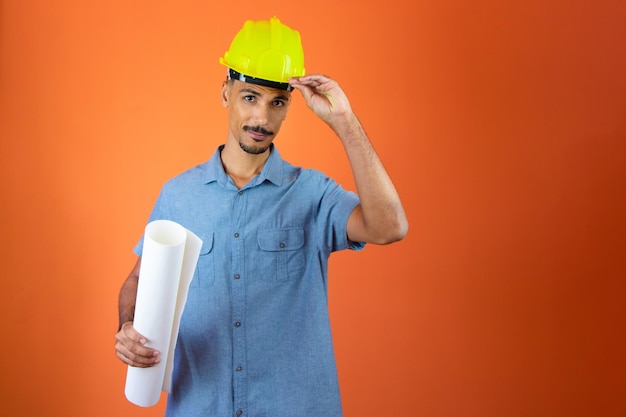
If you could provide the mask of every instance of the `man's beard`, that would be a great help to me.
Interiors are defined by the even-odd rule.
[[[266,152],[270,145],[264,147],[258,146],[251,146],[247,145],[240,141],[239,145],[243,151],[244,150],[247,153],[254,155],[258,155],[263,153]]]
[[[255,155],[261,154],[267,151],[270,145],[264,147],[256,146],[252,145],[252,146],[244,144],[240,139],[239,144],[241,149],[250,154]],[[269,131],[260,126],[256,126],[252,127],[248,126],[244,126],[243,129],[245,131],[251,131],[261,133],[265,135],[273,135],[274,132]]]

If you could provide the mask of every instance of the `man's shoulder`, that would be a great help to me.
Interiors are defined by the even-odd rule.
[[[296,194],[303,197],[303,199],[311,198],[316,199],[331,191],[341,187],[335,180],[319,170],[314,168],[295,166],[286,163],[283,167],[283,181],[282,185],[289,188],[297,190]]]
[[[315,179],[328,178],[326,174],[319,170],[314,168],[306,167],[297,165],[290,162],[286,160],[281,158],[280,161],[282,172],[293,178],[297,178],[301,180],[305,179],[308,180]]]
[[[208,167],[208,161],[207,161],[187,169],[171,178],[166,181],[163,187],[164,189],[185,187],[189,187],[206,183]]]
[[[283,161],[282,168],[284,178],[286,179],[288,184],[296,183],[301,184],[306,183],[311,184],[320,184],[325,182],[330,179],[326,174],[316,169],[293,165],[286,161]]]

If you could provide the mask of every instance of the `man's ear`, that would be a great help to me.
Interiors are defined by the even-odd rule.
[[[230,85],[228,81],[224,81],[222,85],[221,94],[222,105],[226,108],[227,108],[229,104],[230,94]]]

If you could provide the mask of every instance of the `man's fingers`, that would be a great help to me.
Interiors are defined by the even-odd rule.
[[[295,87],[302,86],[306,86],[312,88],[317,89],[321,86],[325,86],[323,87],[327,89],[326,85],[330,87],[333,82],[331,78],[321,75],[315,74],[296,78],[292,78],[288,81]]]
[[[122,328],[116,335],[116,353],[119,359],[130,366],[147,367],[152,366],[160,362],[159,351],[145,346],[146,341],[145,337],[138,333],[134,328],[131,322],[123,324]]]
[[[116,354],[121,361],[129,365],[140,367],[149,367],[160,363],[161,359],[157,350],[146,348],[138,344],[134,344],[129,347],[118,341],[116,344]]]

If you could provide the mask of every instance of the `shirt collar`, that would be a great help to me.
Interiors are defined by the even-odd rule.
[[[282,185],[282,170],[283,160],[275,146],[271,143],[270,148],[270,155],[261,172],[249,185],[252,186],[259,184],[266,180],[278,186]],[[216,150],[206,165],[206,171],[205,184],[216,181],[222,185],[227,185],[230,181],[222,164],[220,155],[224,145],[220,145]]]

